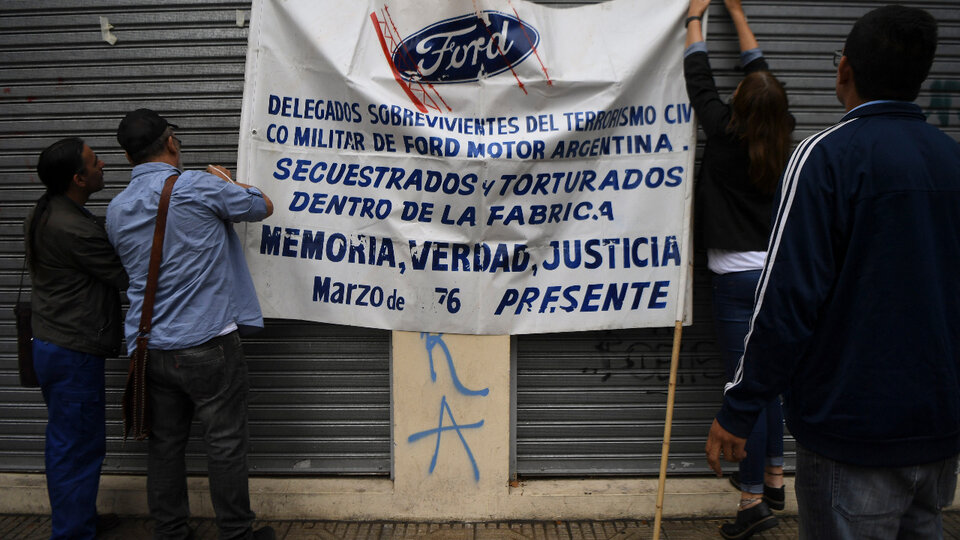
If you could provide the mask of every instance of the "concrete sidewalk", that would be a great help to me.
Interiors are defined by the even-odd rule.
[[[278,539],[289,540],[326,539],[360,540],[417,539],[456,540],[534,539],[539,540],[620,540],[653,538],[653,519],[625,521],[584,521],[453,523],[389,522],[355,522],[308,520],[274,521],[257,522],[256,526],[270,525],[276,530]],[[0,538],[7,540],[46,540],[50,534],[50,516],[30,515],[1,515],[0,520]],[[660,538],[667,540],[720,539],[717,529],[724,519],[671,519],[663,521]],[[100,536],[100,540],[147,540],[151,538],[152,524],[146,517],[123,517],[120,526]],[[758,540],[771,539],[794,539],[798,537],[798,522],[796,516],[778,514],[780,521],[779,527],[751,537]],[[196,519],[191,521],[196,540],[213,540],[218,537],[213,519]],[[944,538],[960,540],[960,510],[952,510],[944,513]]]

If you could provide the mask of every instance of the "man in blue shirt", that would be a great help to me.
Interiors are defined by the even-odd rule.
[[[796,491],[800,517],[800,536],[805,539],[892,538],[942,538],[941,510],[953,500],[960,440],[960,282],[955,275],[960,262],[960,144],[927,122],[919,106],[913,104],[933,62],[937,40],[937,22],[922,9],[888,5],[869,12],[858,20],[849,34],[838,64],[836,91],[847,112],[840,123],[801,142],[790,160],[781,181],[779,203],[744,352],[734,380],[727,384],[722,407],[711,428],[706,448],[709,465],[719,474],[721,453],[728,460],[743,459],[745,439],[761,407],[782,392],[787,425],[797,442]]]
[[[181,145],[173,125],[150,109],[139,109],[128,114],[119,125],[117,138],[133,167],[130,185],[111,202],[107,211],[107,233],[130,278],[125,334],[129,353],[134,352],[143,303],[155,223],[161,191],[167,177],[178,175],[171,197],[149,341],[150,357],[147,367],[148,409],[153,411],[152,429],[148,445],[148,505],[156,523],[154,538],[189,538],[185,451],[193,416],[202,424],[207,451],[210,493],[221,538],[273,538],[273,530],[268,527],[252,532],[254,513],[250,510],[248,483],[247,369],[239,337],[240,329],[263,326],[261,311],[233,222],[262,220],[273,212],[272,202],[256,188],[204,172],[181,170]]]

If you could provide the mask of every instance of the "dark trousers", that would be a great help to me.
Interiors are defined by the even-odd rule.
[[[153,418],[148,460],[148,501],[151,515],[156,522],[154,539],[183,539],[190,534],[187,524],[189,513],[186,476],[185,455],[192,419],[196,418],[201,425],[208,461],[207,466],[211,498],[221,539],[250,538],[254,513],[250,510],[247,455],[249,439],[247,416],[247,368],[238,333],[234,332],[194,347],[171,351],[151,350],[147,371],[147,382]]]
[[[102,465],[105,454],[105,389],[104,358],[63,348],[35,338],[33,344],[34,363],[48,412],[45,447],[45,462],[47,486],[51,506],[52,526],[52,540],[64,539],[79,540],[94,539],[96,532],[96,502]]]
[[[755,292],[761,270],[713,275],[713,300],[718,342],[728,381],[733,379],[744,350],[744,342],[754,310]],[[783,419],[782,408],[779,398],[775,398],[762,410],[746,443],[747,457],[739,463],[740,486],[743,491],[758,494],[763,493],[765,465],[783,466]]]
[[[862,539],[933,540],[943,538],[941,510],[952,503],[956,489],[958,457],[954,456],[942,461],[906,467],[863,467],[837,462],[797,445],[797,471],[795,487],[799,510],[800,536],[804,540],[824,539],[847,540]]]

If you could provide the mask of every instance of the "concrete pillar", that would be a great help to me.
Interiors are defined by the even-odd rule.
[[[500,500],[507,496],[510,455],[510,336],[478,336],[405,332],[394,332],[392,365],[394,481],[395,499],[403,508],[400,512],[453,519],[471,516],[496,515]]]

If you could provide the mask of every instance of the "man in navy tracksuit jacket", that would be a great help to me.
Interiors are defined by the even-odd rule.
[[[928,73],[936,46],[936,23],[925,11],[892,5],[870,12],[857,22],[848,37],[837,73],[837,95],[848,111],[840,123],[803,141],[792,155],[782,179],[765,268],[757,290],[754,315],[737,375],[726,387],[723,405],[710,431],[706,452],[712,468],[720,475],[719,454],[732,462],[743,458],[743,444],[761,407],[782,393],[788,427],[798,443],[796,488],[802,538],[934,538],[942,536],[940,509],[953,501],[960,437],[960,144],[926,122],[920,108],[912,103]]]

